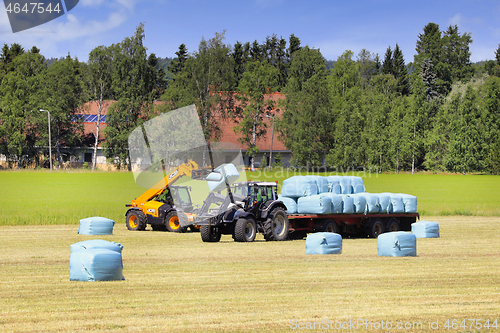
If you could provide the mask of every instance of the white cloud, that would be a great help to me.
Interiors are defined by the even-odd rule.
[[[448,24],[451,25],[455,25],[460,26],[462,22],[462,15],[459,13],[457,14],[448,20]]]

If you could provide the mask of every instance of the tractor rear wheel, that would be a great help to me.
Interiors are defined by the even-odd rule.
[[[264,225],[264,238],[268,241],[285,241],[288,237],[289,227],[289,223],[287,215],[284,209],[280,207],[276,207],[270,214],[271,218],[266,221]]]
[[[145,230],[146,226],[146,218],[144,214],[144,213],[138,210],[131,210],[127,212],[126,217],[126,225],[128,229],[129,230],[136,231],[140,231]]]
[[[220,233],[216,227],[208,226],[201,226],[200,231],[201,237],[203,242],[219,242],[221,237]]]
[[[234,229],[234,240],[240,242],[253,242],[256,236],[257,229],[255,220],[252,218],[239,218],[236,222]]]

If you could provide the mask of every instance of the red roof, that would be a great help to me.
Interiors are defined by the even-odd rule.
[[[239,119],[225,119],[221,125],[221,136],[219,141],[235,143],[243,150],[247,150],[247,146],[243,144],[238,140],[241,136],[234,131],[233,128]],[[267,133],[262,137],[257,139],[257,146],[260,151],[269,151],[271,147],[272,121],[272,118],[264,117],[263,121],[267,124]],[[94,102],[88,102],[84,104],[82,114],[87,115],[97,115],[97,104]],[[275,128],[273,142],[273,151],[286,151],[287,149],[283,143],[277,138],[276,123]],[[96,129],[96,122],[84,122],[84,132],[86,136],[93,134],[95,135]],[[279,93],[267,94],[265,98],[267,100],[273,100],[277,105],[277,101],[286,98],[283,94]],[[116,101],[108,100],[103,102],[101,115],[107,115],[108,108]],[[101,144],[105,140],[102,131],[106,126],[106,123],[100,123],[99,143]],[[271,112],[275,119],[280,117],[282,112],[281,110],[274,108]],[[164,102],[155,101],[155,104],[160,104]],[[240,102],[236,100],[236,105],[240,105]]]

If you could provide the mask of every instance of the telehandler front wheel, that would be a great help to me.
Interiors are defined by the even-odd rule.
[[[145,230],[146,226],[146,218],[142,211],[136,210],[131,210],[127,212],[126,217],[126,225],[128,229],[128,230],[137,231],[141,230],[139,231]]]

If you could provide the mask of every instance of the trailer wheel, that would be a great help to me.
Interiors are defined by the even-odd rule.
[[[378,219],[374,219],[370,224],[368,230],[368,235],[372,238],[376,238],[381,234],[385,232],[384,224],[383,224],[382,220]]]
[[[178,215],[176,211],[170,211],[165,218],[165,224],[168,231],[173,232],[184,232],[186,228],[181,227],[181,224]]]
[[[146,218],[144,214],[144,213],[138,210],[131,210],[127,212],[126,217],[126,225],[128,229],[129,230],[136,231],[140,231],[145,230],[146,226]]]
[[[221,237],[221,235],[219,231],[218,232],[218,228],[210,226],[201,226],[200,231],[201,237],[203,242],[219,242]]]
[[[240,242],[253,242],[255,238],[257,230],[256,223],[253,218],[239,218],[236,222],[234,229],[234,240]]]
[[[336,223],[331,219],[329,219],[325,221],[323,225],[323,231],[326,232],[334,233],[338,233],[338,227]]]
[[[389,232],[400,231],[400,225],[399,221],[395,218],[392,218],[388,221],[386,230]]]
[[[284,209],[280,207],[276,207],[271,213],[271,219],[268,219],[264,224],[264,238],[268,241],[283,241],[288,238],[289,226],[289,221],[286,213]]]

